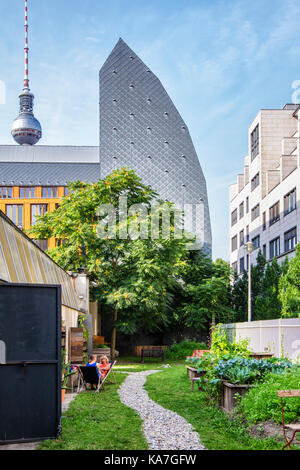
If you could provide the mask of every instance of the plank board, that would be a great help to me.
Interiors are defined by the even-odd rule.
[[[280,397],[300,397],[300,389],[298,390],[281,390],[277,391],[277,396]]]

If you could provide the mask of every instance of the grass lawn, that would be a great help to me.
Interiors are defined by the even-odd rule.
[[[105,387],[105,391],[100,391],[99,393],[89,392],[82,392],[70,405],[70,409],[63,415],[62,422],[63,431],[61,439],[44,441],[40,444],[39,449],[44,450],[137,450],[149,449],[147,443],[141,429],[141,418],[130,408],[121,403],[117,390],[126,377],[125,374],[116,373],[117,384],[109,384]]]
[[[206,394],[198,391],[196,386],[194,393],[190,389],[190,381],[188,380],[185,366],[176,366],[169,369],[165,369],[163,373],[154,374],[148,377],[145,388],[152,399],[164,407],[178,413],[194,426],[195,430],[199,433],[200,439],[207,449],[212,450],[272,450],[281,449],[284,441],[279,442],[274,439],[257,439],[250,437],[244,424],[234,421],[230,421],[225,413],[219,409],[209,404]]]
[[[118,370],[132,372],[139,372],[149,370],[155,370],[157,369],[164,370],[163,366],[167,364],[172,365],[177,365],[179,361],[170,361],[166,360],[163,364],[160,358],[146,358],[144,363],[141,363],[141,357],[124,357],[120,358],[117,358],[117,363],[113,369]],[[185,363],[181,360],[181,364]]]
[[[47,450],[144,450],[149,448],[142,432],[142,422],[139,416],[130,408],[122,404],[117,391],[126,376],[117,371],[139,372],[145,370],[160,368],[162,362],[130,363],[122,358],[116,363],[116,373],[117,384],[108,384],[105,391],[97,394],[93,392],[83,392],[72,402],[69,409],[62,417],[63,432],[60,439],[45,441],[40,444],[39,449]],[[246,428],[245,424],[229,419],[227,415],[209,402],[204,392],[199,392],[196,386],[194,393],[190,389],[190,382],[187,377],[185,366],[170,362],[171,368],[161,368],[161,373],[154,374],[148,377],[145,387],[151,398],[164,407],[176,412],[193,425],[205,447],[210,450],[278,450],[282,448],[283,442],[279,442],[274,439],[257,439],[250,436]]]

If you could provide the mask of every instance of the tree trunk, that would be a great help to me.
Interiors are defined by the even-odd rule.
[[[114,310],[113,323],[111,339],[111,360],[115,360],[115,356],[116,340],[116,324],[115,326],[118,316],[118,311],[116,306]]]

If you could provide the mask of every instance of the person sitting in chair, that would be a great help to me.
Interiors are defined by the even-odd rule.
[[[101,375],[102,373],[103,378],[105,377],[110,369],[110,365],[109,360],[107,356],[104,355],[100,357],[100,366],[99,364]]]
[[[93,354],[91,356],[90,354],[89,360],[87,364],[87,367],[96,367],[98,377],[103,378],[103,376],[102,372],[100,368],[100,364],[97,361],[97,355]],[[97,384],[91,384],[91,388],[94,389],[94,387],[97,387]]]

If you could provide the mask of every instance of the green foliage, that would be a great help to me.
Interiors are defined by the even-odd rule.
[[[67,389],[67,384],[69,377],[77,373],[77,371],[72,368],[70,360],[69,362],[65,364],[62,370],[62,377],[61,388],[63,389]]]
[[[145,227],[149,236],[151,232],[151,212],[154,202],[160,202],[151,187],[144,185],[134,171],[123,168],[113,172],[104,179],[92,184],[77,181],[69,185],[71,195],[62,199],[60,205],[55,211],[47,213],[29,230],[29,234],[37,239],[55,238],[65,240],[60,245],[49,251],[49,255],[63,268],[70,270],[87,269],[90,279],[98,285],[90,290],[92,298],[99,301],[106,310],[113,314],[113,330],[111,344],[114,352],[116,328],[128,334],[133,334],[139,325],[145,331],[155,331],[168,323],[167,312],[172,299],[171,291],[177,282],[176,277],[181,260],[186,256],[185,238],[176,239],[172,234],[176,227],[173,216],[171,223],[171,238],[163,237],[161,229],[155,232],[155,237],[135,238],[130,236],[132,226]],[[98,237],[99,230],[104,228],[105,216],[98,216],[98,207],[109,204],[116,216],[116,235],[112,236]],[[126,196],[129,208],[136,204],[142,204],[145,211],[143,217],[131,211],[124,223],[121,210],[119,206],[119,199]],[[163,205],[162,211],[170,210],[175,211],[174,207],[170,202]],[[126,229],[127,236],[119,237],[122,229]]]
[[[267,263],[261,252],[259,250],[255,266],[251,265],[251,283],[252,305],[252,320],[262,320],[280,318],[282,315],[282,307],[283,299],[286,299],[286,304],[290,304],[289,308],[284,309],[285,316],[291,316],[291,312],[295,317],[295,312],[300,311],[300,301],[296,300],[299,295],[299,285],[295,290],[292,286],[296,273],[293,269],[290,277],[287,273],[289,269],[289,261],[286,259],[280,266],[276,258]],[[248,274],[245,270],[241,277],[234,273],[233,276],[233,282],[231,295],[232,307],[236,315],[236,321],[247,321],[248,301]]]
[[[248,313],[248,274],[246,270],[240,277],[235,270],[232,275],[233,279],[233,283],[231,289],[231,306],[235,314],[235,321],[240,322],[247,321]]]
[[[207,393],[208,397],[213,401],[220,400],[222,390],[221,383],[221,377],[219,373],[218,366],[221,363],[226,363],[227,361],[231,361],[238,357],[242,360],[246,360],[249,356],[251,352],[248,348],[248,339],[240,340],[236,342],[229,342],[227,331],[222,325],[218,325],[212,329],[210,353],[205,353],[202,358],[192,358],[187,361],[193,366],[197,368],[198,372],[205,372],[204,376],[200,377],[199,384],[203,390]],[[235,370],[236,377],[242,378],[239,370]]]
[[[299,389],[300,377],[300,371],[299,367],[293,367],[292,369],[282,374],[271,374],[265,377],[264,381],[255,384],[241,401],[239,405],[240,411],[245,414],[245,415],[250,422],[255,423],[262,421],[272,420],[277,423],[282,423],[281,408],[281,403],[280,398],[276,395],[277,390],[295,389]],[[292,397],[288,398],[284,398],[285,419],[287,423],[297,420],[300,414],[300,401],[299,397]]]
[[[250,359],[239,357],[227,358],[224,356],[222,360],[214,367],[214,371],[218,378],[229,381],[234,384],[251,384],[263,378],[268,373],[281,373],[292,367],[292,362],[285,360],[279,360],[273,361],[260,359],[258,360],[254,358]]]
[[[295,257],[290,260],[287,268],[282,276],[280,280],[279,287],[279,296],[282,303],[283,309],[283,316],[288,317],[300,317],[300,243],[296,247],[296,252]]]
[[[166,359],[173,360],[182,360],[186,359],[187,356],[191,356],[193,352],[193,350],[203,350],[207,349],[207,347],[205,343],[198,342],[185,339],[179,343],[175,343],[166,349],[165,354]]]
[[[274,258],[271,262],[267,264],[264,272],[262,278],[261,287],[261,291],[255,298],[254,305],[255,303],[255,319],[271,319],[280,318],[281,316],[282,305],[278,295],[279,293],[279,283],[282,270],[281,269],[276,258]]]
[[[219,358],[225,355],[235,356],[248,357],[252,353],[248,348],[249,339],[241,339],[237,341],[230,341],[228,337],[228,333],[226,328],[225,328],[220,324],[212,329],[211,340],[211,352],[218,358]]]
[[[174,310],[172,314],[172,322],[177,323],[179,328],[192,328],[199,333],[204,330],[208,331],[210,323],[234,321],[234,313],[230,306],[230,269],[228,264],[221,260],[214,262],[206,255],[201,252],[196,253],[192,252],[187,254],[186,260],[179,265],[179,275],[181,282],[176,289],[176,298],[177,302],[174,306]]]

